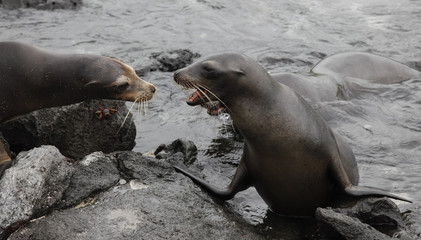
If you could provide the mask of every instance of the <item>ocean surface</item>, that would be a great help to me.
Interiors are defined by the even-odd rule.
[[[40,11],[33,9],[5,10],[0,8],[0,40],[22,41],[49,50],[62,53],[90,53],[114,57],[138,69],[151,64],[153,54],[180,49],[188,49],[203,56],[217,52],[240,52],[249,55],[271,72],[308,72],[313,65],[325,57],[337,53],[351,51],[364,51],[382,55],[416,68],[421,68],[421,1],[411,0],[356,0],[352,1],[338,0],[307,1],[303,0],[230,0],[168,0],[150,1],[128,0],[84,0],[84,6],[77,10]],[[373,85],[370,90],[361,93],[357,99],[315,103],[314,107],[324,115],[331,127],[339,132],[351,145],[360,167],[360,185],[380,187],[414,200],[412,204],[396,201],[408,222],[412,233],[421,237],[421,79],[413,79],[402,83],[389,85]],[[152,72],[142,78],[156,85],[158,90],[153,100],[141,108],[134,106],[133,111],[137,128],[136,151],[145,153],[153,151],[162,143],[169,143],[178,138],[182,138],[193,141],[199,149],[198,163],[203,169],[202,173],[208,181],[220,187],[228,184],[241,156],[243,142],[232,130],[229,116],[212,117],[199,107],[189,107],[185,102],[189,92],[183,91],[172,79],[172,73]],[[267,225],[267,207],[253,189],[249,189],[228,202],[226,206],[252,224]]]

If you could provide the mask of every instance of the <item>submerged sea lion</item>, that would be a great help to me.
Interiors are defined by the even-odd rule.
[[[253,186],[272,211],[285,215],[304,216],[313,215],[317,207],[326,206],[335,194],[343,193],[353,196],[364,196],[368,195],[385,196],[406,201],[410,201],[380,189],[357,186],[359,181],[358,167],[351,149],[338,134],[331,130],[324,119],[297,93],[287,86],[273,79],[262,67],[249,57],[238,54],[221,54],[210,56],[174,73],[174,80],[179,84],[187,88],[193,88],[197,90],[188,99],[187,104],[192,105],[198,105],[207,102],[217,101],[227,109],[236,127],[244,137],[245,143],[242,158],[231,183],[223,190],[214,187],[197,177],[178,167],[174,167],[210,193],[224,200],[232,198],[238,192]]]
[[[133,68],[117,60],[106,57],[86,54],[54,54],[25,44],[14,42],[0,42],[0,123],[6,122],[38,109],[71,104],[93,99],[109,99],[129,101],[146,101],[151,99],[156,89],[152,84],[146,82],[137,76]],[[0,178],[6,168],[10,166],[11,160],[4,148],[4,144],[0,142]]]
[[[358,94],[359,90],[372,83],[379,84],[387,84],[398,83],[407,80],[417,78],[421,76],[420,72],[405,65],[391,59],[377,55],[363,52],[347,52],[333,55],[322,60],[315,65],[309,73],[277,73],[271,74],[272,78],[290,87],[311,102],[327,101],[350,98]]]

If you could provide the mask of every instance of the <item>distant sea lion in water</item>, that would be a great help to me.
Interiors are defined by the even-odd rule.
[[[371,84],[388,84],[399,83],[404,81],[421,77],[420,72],[394,60],[378,55],[362,52],[346,52],[333,55],[326,58],[317,63],[308,73],[271,73],[270,76],[275,80],[291,88],[311,103],[315,103],[325,101],[332,101],[340,99],[348,99],[356,97],[366,89],[371,87]],[[216,115],[226,108],[218,102],[204,104],[208,109],[208,113],[212,115]]]
[[[367,83],[387,84],[398,83],[407,80],[417,78],[421,76],[420,72],[405,65],[391,59],[377,55],[363,52],[348,52],[332,55],[322,60],[315,65],[308,74],[290,73],[277,73],[270,75],[276,80],[290,87],[311,102],[323,101],[327,101],[350,98],[354,95],[358,95],[358,90],[363,89]]]
[[[130,101],[146,101],[151,99],[156,89],[152,84],[146,82],[137,76],[133,68],[117,60],[106,57],[86,54],[55,54],[24,44],[16,42],[0,42],[0,123],[6,122],[38,109],[72,104],[92,99],[108,99]],[[11,164],[11,160],[0,140],[0,177]]]
[[[326,206],[335,194],[343,193],[353,196],[385,196],[406,201],[410,201],[380,189],[368,187],[357,186],[359,181],[358,167],[351,149],[340,136],[331,130],[323,118],[298,94],[287,86],[273,79],[262,67],[249,57],[238,54],[221,54],[208,57],[174,73],[174,80],[179,84],[187,88],[193,88],[197,90],[188,99],[187,104],[192,105],[204,104],[204,102],[217,101],[226,107],[236,127],[245,139],[245,144],[242,157],[232,182],[223,190],[214,187],[197,177],[178,167],[174,168],[187,176],[210,193],[224,200],[230,199],[238,192],[254,186],[259,194],[268,205],[271,210],[279,214],[301,216],[313,215],[317,207]]]

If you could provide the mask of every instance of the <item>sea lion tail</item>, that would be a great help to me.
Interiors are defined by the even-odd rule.
[[[213,186],[201,179],[182,169],[178,167],[174,166],[175,170],[190,178],[192,181],[201,187],[209,193],[223,200],[228,200],[233,198],[236,193],[232,189],[228,188],[224,190],[222,190]]]
[[[412,201],[408,199],[404,198],[388,192],[385,190],[377,188],[372,187],[358,186],[351,185],[351,186],[345,188],[345,192],[350,195],[355,196],[384,196],[395,199],[407,202],[412,203]]]

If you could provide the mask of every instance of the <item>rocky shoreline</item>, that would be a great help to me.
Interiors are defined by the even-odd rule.
[[[248,223],[226,205],[210,197],[188,179],[172,170],[174,165],[190,166],[195,164],[197,150],[193,142],[179,139],[172,143],[159,146],[153,157],[130,151],[134,147],[135,128],[131,118],[120,131],[121,135],[115,138],[116,131],[121,123],[121,119],[128,111],[124,104],[118,106],[120,114],[105,120],[98,120],[91,109],[98,107],[99,101],[91,101],[59,108],[45,109],[30,114],[1,128],[13,151],[20,152],[14,160],[14,165],[6,171],[0,182],[0,239],[199,239],[304,239],[408,239],[412,239],[406,231],[405,223],[397,206],[388,198],[369,198],[356,201],[351,207],[327,208],[318,208],[314,219],[300,220],[271,216],[273,224],[279,220],[280,224],[272,226],[266,225],[256,226]],[[33,146],[17,147],[22,139],[29,138],[37,138]],[[108,106],[116,104],[110,100],[100,103]],[[71,126],[75,134],[70,134],[65,125]],[[114,142],[112,149],[103,142]],[[13,128],[20,129],[12,136]],[[80,149],[79,141],[83,142],[84,148]],[[83,125],[92,129],[87,131]],[[284,230],[291,227],[291,231]]]

